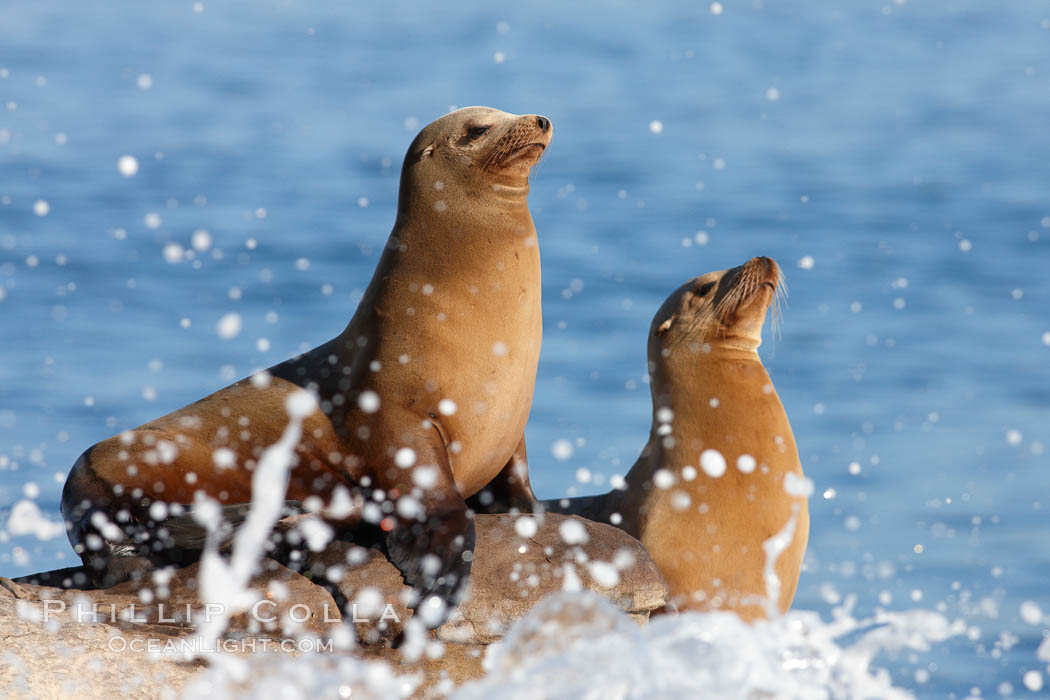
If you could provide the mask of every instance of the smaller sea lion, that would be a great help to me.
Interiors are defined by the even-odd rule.
[[[653,409],[650,439],[619,489],[602,495],[544,502],[549,509],[617,525],[643,542],[670,586],[672,604],[679,610],[732,610],[748,621],[788,610],[795,593],[808,536],[809,523],[806,488],[793,433],[782,404],[757,353],[767,311],[783,287],[777,264],[767,257],[758,257],[736,268],[705,274],[679,287],[662,305],[651,323],[648,346]]]

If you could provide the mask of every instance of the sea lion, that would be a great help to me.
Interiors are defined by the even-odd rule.
[[[653,411],[650,439],[619,488],[603,495],[546,502],[547,508],[617,525],[643,542],[670,586],[671,599],[676,609],[732,610],[748,621],[789,609],[796,589],[808,536],[806,488],[791,425],[758,353],[764,319],[782,284],[778,267],[770,258],[758,257],[741,266],[700,276],[679,287],[661,306],[651,324],[648,345]]]
[[[202,536],[187,516],[172,518],[201,493],[219,501],[228,520],[241,521],[251,498],[252,470],[264,449],[278,441],[289,421],[284,406],[289,394],[307,388],[320,407],[304,419],[285,499],[322,512],[340,538],[375,539],[423,599],[433,593],[452,606],[469,573],[475,531],[465,500],[500,475],[526,474],[523,431],[531,405],[542,335],[540,261],[536,232],[527,205],[528,175],[552,139],[551,121],[539,115],[520,116],[485,107],[469,107],[447,114],[422,129],[407,151],[402,169],[396,220],[373,277],[345,331],[323,345],[153,421],[92,446],[78,458],[65,484],[61,506],[74,548],[103,585],[112,585],[144,568],[195,558]],[[528,482],[512,478],[511,492]]]

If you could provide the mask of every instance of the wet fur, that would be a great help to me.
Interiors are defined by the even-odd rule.
[[[700,276],[673,292],[653,317],[649,342],[653,419],[649,440],[625,480],[625,488],[600,495],[543,502],[547,509],[611,523],[643,541],[668,583],[675,608],[732,610],[748,621],[766,616],[763,543],[796,517],[796,528],[790,545],[775,562],[782,585],[775,606],[783,611],[789,607],[796,588],[808,535],[808,512],[805,499],[787,494],[782,485],[787,473],[803,476],[788,419],[756,352],[768,306],[778,306],[785,292],[779,269],[770,259],[756,258],[741,267]],[[728,462],[722,477],[708,477],[697,460],[704,449],[716,449]],[[739,454],[753,455],[760,466],[750,474],[735,467]],[[654,485],[657,470],[669,470],[677,481],[666,491]],[[661,430],[660,411],[672,408],[671,435]],[[681,491],[690,498],[684,510],[675,506],[671,493]],[[683,478],[683,465],[692,465],[696,472],[692,481]],[[771,298],[757,297],[767,283],[772,289]],[[710,405],[709,398],[719,398],[717,406]]]
[[[198,490],[221,501],[232,533],[251,499],[251,468],[264,449],[279,439],[288,421],[283,400],[302,388],[314,393],[321,409],[304,418],[284,498],[302,503],[314,495],[329,503],[336,488],[347,488],[352,502],[397,501],[411,494],[420,504],[416,515],[387,510],[381,522],[365,522],[361,507],[328,519],[341,537],[381,548],[421,596],[438,594],[451,610],[467,582],[474,543],[473,521],[465,500],[490,482],[516,474],[515,460],[524,459],[523,429],[531,403],[541,333],[539,257],[526,200],[529,169],[539,155],[513,145],[527,139],[550,142],[550,124],[534,115],[519,117],[484,108],[466,108],[425,126],[410,146],[403,165],[397,220],[364,297],[344,333],[311,351],[269,369],[263,385],[245,379],[180,410],[89,448],[75,463],[63,491],[62,506],[71,542],[99,584],[107,587],[160,565],[188,563],[200,555],[201,530],[181,515],[153,522],[148,513],[153,501],[189,505]],[[421,465],[434,466],[435,486],[421,490],[393,459],[397,447],[411,447]],[[463,130],[479,118],[496,124],[490,137],[462,145]],[[505,362],[473,354],[474,347],[489,348],[497,338],[510,348]],[[471,411],[486,380],[495,387],[486,416]],[[212,461],[218,446],[235,451],[237,468],[219,469]],[[439,415],[435,403],[447,392],[462,405],[457,416]],[[379,413],[363,412],[358,401],[365,390],[383,397]],[[486,287],[482,296],[465,298],[466,278]],[[427,297],[408,288],[426,282],[438,291]],[[526,480],[511,480],[513,489],[532,497]],[[436,557],[437,569],[422,566],[424,556]],[[410,352],[413,364],[401,369],[401,354]],[[434,320],[439,310],[447,310],[447,323]],[[270,550],[279,553],[286,544],[274,540]],[[424,388],[423,377],[436,381],[436,389]],[[418,316],[405,317],[407,307],[417,308]],[[174,452],[165,460],[161,444]],[[498,194],[492,183],[508,188]]]

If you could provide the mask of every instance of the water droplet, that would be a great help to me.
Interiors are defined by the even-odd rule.
[[[368,413],[374,413],[378,411],[380,406],[380,396],[375,392],[370,390],[366,390],[361,392],[358,398],[358,405],[363,412]]]
[[[234,338],[239,334],[242,328],[242,319],[240,315],[234,311],[221,317],[217,324],[216,329],[220,338],[227,340]]]
[[[743,454],[738,457],[736,464],[737,469],[743,473],[751,473],[755,471],[757,464],[755,458],[748,454]]]
[[[130,155],[123,155],[118,160],[118,171],[125,177],[132,177],[139,171],[139,164],[137,159]]]

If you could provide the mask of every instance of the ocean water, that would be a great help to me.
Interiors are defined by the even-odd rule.
[[[27,500],[56,521],[62,480],[76,456],[94,442],[146,421],[336,335],[351,316],[393,222],[401,157],[418,128],[454,106],[482,104],[551,118],[555,139],[532,178],[530,202],[543,258],[545,336],[528,436],[533,484],[541,497],[605,491],[610,476],[627,471],[647,437],[649,416],[644,339],[650,318],[667,294],[690,277],[768,254],[786,270],[790,296],[779,334],[768,334],[761,353],[786,406],[814,492],[810,545],[795,607],[824,616],[849,600],[857,617],[917,609],[962,621],[965,631],[923,650],[876,656],[897,685],[920,697],[1035,696],[1035,679],[1050,685],[1037,649],[1050,628],[1050,311],[1050,128],[1050,5],[1032,1],[699,2],[478,4],[227,2],[75,4],[43,0],[0,9],[0,529],[0,574],[11,576],[75,563],[66,538],[52,528],[21,536],[7,523],[11,508]],[[221,338],[216,325],[231,313],[241,321],[235,338]],[[135,158],[135,175],[121,174],[121,157]]]

